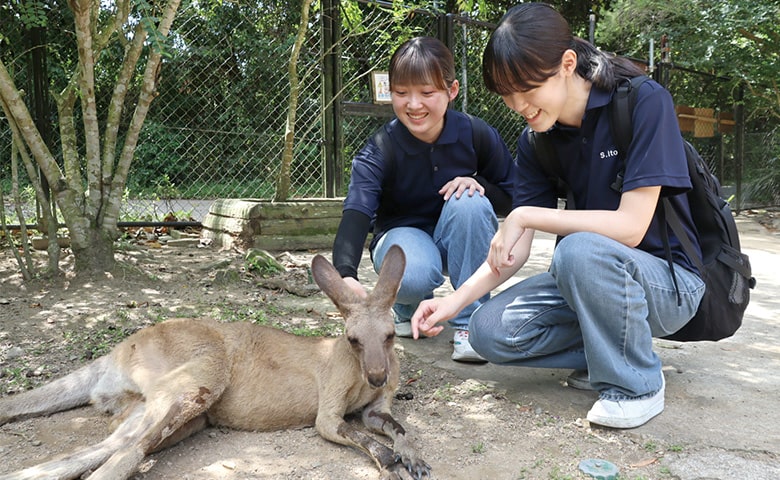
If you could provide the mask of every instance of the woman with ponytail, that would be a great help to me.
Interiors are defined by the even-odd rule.
[[[695,313],[705,286],[674,234],[669,235],[677,287],[667,264],[662,237],[666,224],[658,215],[656,207],[661,196],[669,196],[695,246],[699,244],[685,193],[691,185],[682,141],[670,93],[652,79],[641,84],[632,116],[633,138],[627,151],[620,151],[611,129],[608,107],[619,82],[644,73],[628,61],[602,52],[584,40],[572,36],[567,22],[557,11],[544,3],[525,3],[508,10],[491,36],[483,57],[483,78],[488,89],[501,96],[507,106],[524,117],[528,125],[518,141],[517,159],[518,174],[513,201],[514,208],[494,235],[486,262],[451,295],[422,302],[412,319],[413,334],[436,335],[441,329],[440,323],[516,274],[528,259],[535,230],[560,236],[548,272],[528,277],[493,297],[472,314],[469,325],[471,346],[484,358],[495,364],[572,369],[568,386],[599,391],[599,398],[587,414],[589,422],[615,428],[639,427],[663,411],[665,383],[660,359],[653,350],[653,337],[667,336],[684,326]],[[529,140],[529,130],[547,136],[560,163],[561,179],[569,186],[569,209],[557,209],[557,191]],[[622,189],[611,188],[621,168],[625,168]]]

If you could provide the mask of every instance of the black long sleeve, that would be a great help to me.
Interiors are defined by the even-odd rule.
[[[358,267],[360,263],[367,236],[369,231],[371,218],[366,215],[356,210],[349,209],[344,211],[334,240],[332,258],[333,256],[333,264],[342,277],[350,277],[358,279]]]

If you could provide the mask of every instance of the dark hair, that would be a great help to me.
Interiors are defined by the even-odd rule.
[[[405,42],[395,50],[391,58],[389,68],[389,82],[391,89],[396,85],[431,84],[442,90],[451,87],[455,79],[455,69],[453,55],[444,43],[434,37],[415,37]]]
[[[614,89],[617,79],[635,77],[645,72],[628,60],[600,51],[587,41],[573,36],[567,21],[550,5],[538,2],[519,4],[508,10],[490,37],[483,56],[483,80],[489,91],[502,95],[529,89],[538,85],[559,71],[563,54],[568,48],[577,53],[576,74],[592,82],[596,87],[608,90]]]

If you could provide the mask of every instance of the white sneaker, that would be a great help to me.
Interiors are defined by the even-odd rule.
[[[470,344],[468,330],[455,329],[453,340],[454,348],[452,356],[451,355],[452,360],[464,362],[484,363],[488,362],[474,350]]]
[[[650,397],[639,399],[615,400],[599,399],[587,414],[587,420],[592,423],[608,427],[625,429],[639,427],[661,413],[664,409],[665,381],[662,377],[662,387],[657,393]]]

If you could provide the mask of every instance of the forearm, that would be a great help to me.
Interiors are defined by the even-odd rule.
[[[660,187],[646,187],[622,194],[620,206],[615,210],[566,210],[536,207],[519,207],[508,216],[505,222],[515,222],[520,226],[563,236],[577,232],[592,232],[606,236],[631,247],[638,245],[644,237],[652,219],[658,199]]]
[[[458,311],[500,286],[519,271],[529,258],[531,244],[533,240],[534,231],[529,229],[525,231],[513,249],[512,254],[516,260],[511,267],[500,268],[496,273],[487,262],[484,262],[471,277],[464,282],[454,293],[450,295],[451,300],[458,306]]]

